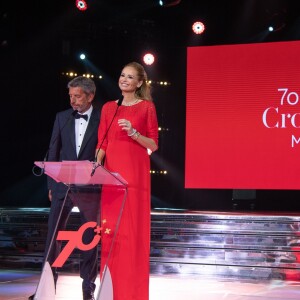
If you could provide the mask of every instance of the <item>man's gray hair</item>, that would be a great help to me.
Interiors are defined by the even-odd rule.
[[[87,94],[94,94],[95,96],[96,90],[96,86],[93,80],[89,78],[83,76],[79,76],[77,77],[76,77],[69,82],[67,86],[68,88],[73,87],[79,87]]]

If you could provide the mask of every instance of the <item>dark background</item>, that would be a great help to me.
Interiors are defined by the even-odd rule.
[[[186,57],[186,47],[191,46],[270,42],[296,40],[300,39],[300,1],[274,0],[234,0],[228,1],[206,0],[181,0],[177,5],[161,8],[156,0],[113,0],[105,1],[89,0],[89,10],[81,13],[75,6],[75,0],[46,1],[36,0],[26,1],[1,1],[0,47],[1,51],[1,96],[2,106],[0,139],[1,143],[0,163],[1,169],[0,206],[45,207],[49,205],[47,198],[46,175],[38,177],[32,174],[33,161],[44,160],[47,149],[56,112],[69,107],[67,83],[70,79],[65,73],[73,71],[80,75],[87,72],[97,75],[102,75],[103,79],[95,79],[97,90],[95,103],[99,109],[106,101],[118,98],[119,94],[117,82],[122,66],[131,61],[142,62],[142,55],[149,51],[156,55],[156,61],[153,66],[145,67],[149,77],[153,82],[153,94],[158,113],[159,125],[167,130],[160,132],[160,148],[152,157],[152,168],[156,170],[168,170],[168,175],[152,174],[152,206],[156,208],[176,208],[210,210],[229,210],[233,208],[233,198],[248,198],[247,194],[231,190],[184,190],[185,111]],[[264,190],[256,190],[254,199],[255,205],[250,207],[256,210],[271,210],[299,211],[300,191]],[[191,30],[192,23],[198,20],[204,21],[206,29],[203,35],[197,37]],[[88,59],[84,62],[77,58],[81,52],[86,53]],[[275,27],[275,31],[270,33],[266,30],[272,23]],[[170,85],[163,87],[157,84],[161,81],[168,81]]]

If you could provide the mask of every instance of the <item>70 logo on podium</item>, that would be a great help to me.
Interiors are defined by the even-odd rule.
[[[97,246],[101,239],[101,233],[103,228],[98,226],[96,222],[87,222],[80,227],[77,231],[59,231],[56,240],[61,240],[68,241],[62,251],[56,259],[52,265],[52,267],[62,267],[74,249],[77,248],[83,251],[87,251],[92,249]],[[84,244],[82,240],[83,235],[85,231],[90,228],[94,228],[95,235],[92,241],[88,244]],[[105,233],[110,234],[110,229],[105,228]],[[107,222],[104,219],[103,223]]]

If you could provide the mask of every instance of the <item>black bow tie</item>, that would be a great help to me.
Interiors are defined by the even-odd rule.
[[[84,119],[87,121],[88,119],[88,115],[86,114],[82,114],[76,113],[74,117],[77,119],[83,118]]]

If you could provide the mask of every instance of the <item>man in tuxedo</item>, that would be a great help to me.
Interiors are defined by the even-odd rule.
[[[67,110],[57,113],[50,142],[48,157],[48,161],[68,161],[85,160],[94,161],[97,142],[97,134],[100,117],[100,110],[93,108],[92,103],[95,95],[96,89],[95,83],[91,79],[81,76],[79,76],[70,81],[68,85],[71,108]],[[99,224],[100,193],[98,189],[92,186],[77,187],[71,188],[68,192],[68,187],[62,183],[58,183],[50,178],[48,180],[49,198],[51,202],[51,207],[48,222],[48,231],[44,258],[51,266],[61,251],[61,241],[56,241],[57,232],[66,228],[67,221],[73,207],[77,206],[80,213],[81,225],[90,221],[95,221]],[[80,276],[83,280],[82,282],[83,300],[94,300],[95,281],[98,271],[98,253],[97,246],[91,250],[86,251],[82,251],[82,262],[80,265]],[[84,244],[88,244],[93,240],[95,233],[93,228],[89,228],[84,233],[82,240]],[[58,277],[57,270],[52,268],[55,284]],[[61,214],[56,233],[55,229],[60,213]]]

